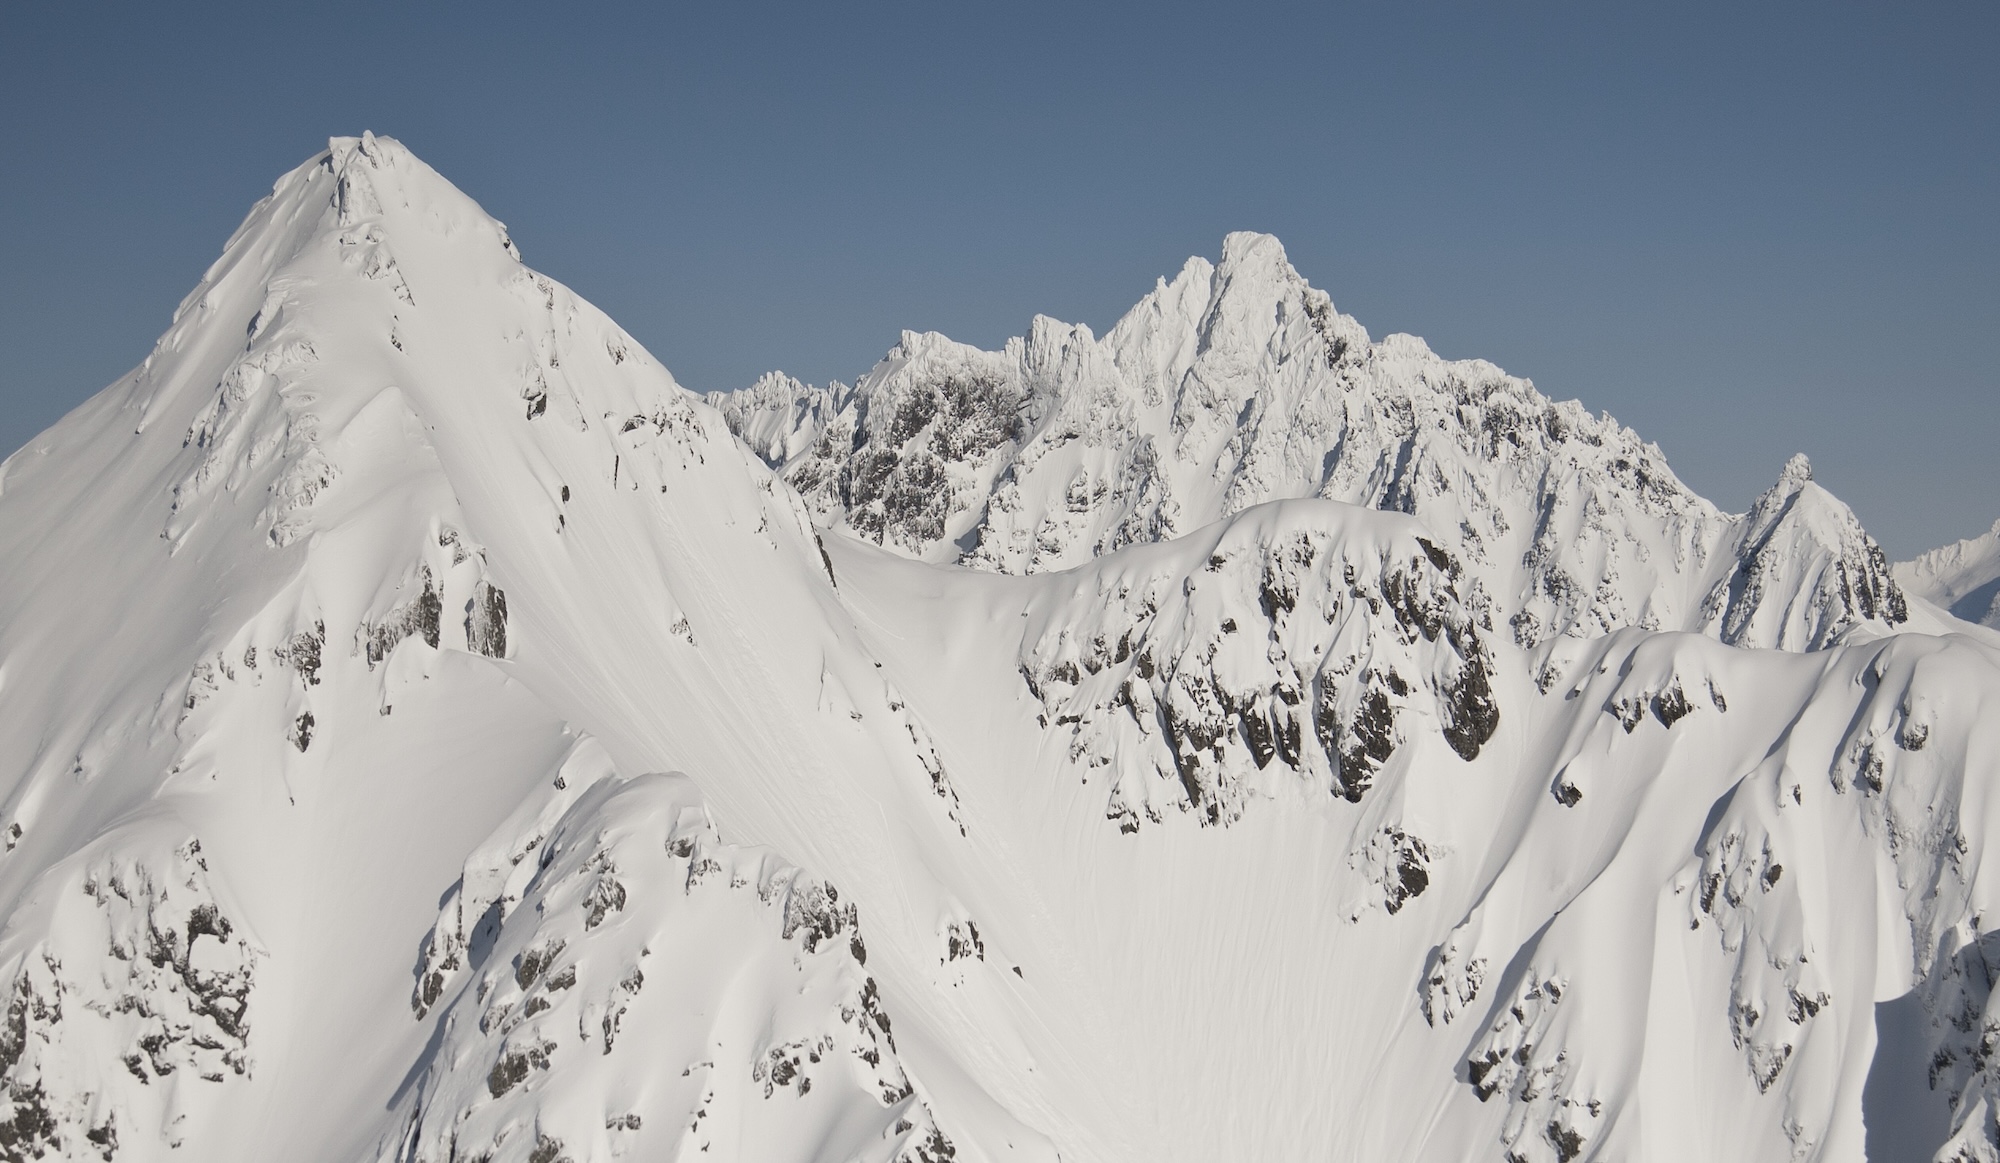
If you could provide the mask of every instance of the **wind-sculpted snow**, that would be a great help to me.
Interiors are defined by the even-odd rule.
[[[1491,678],[1493,662],[1476,623],[1455,592],[1460,570],[1412,521],[1322,503],[1290,502],[1256,508],[1161,552],[1126,551],[1070,576],[1070,595],[1042,607],[1029,629],[1021,670],[1056,729],[1069,728],[1071,760],[1109,787],[1108,816],[1129,832],[1175,808],[1215,825],[1238,820],[1252,798],[1286,780],[1358,803],[1410,736],[1440,737],[1461,760],[1473,760],[1499,724]],[[1397,886],[1388,908],[1423,890],[1423,846],[1401,845]]]
[[[574,759],[564,770],[569,795],[552,797],[525,829],[513,823],[474,854],[427,942],[414,1000],[421,1019],[435,1006],[444,1036],[430,1052],[408,1104],[407,1128],[386,1157],[417,1163],[468,1158],[509,1161],[700,1155],[719,1144],[739,1159],[807,1158],[815,1151],[844,1159],[938,1163],[955,1155],[898,1063],[890,1022],[870,976],[856,910],[830,885],[817,882],[767,852],[725,845],[684,777],[605,777],[580,790],[592,764]]]
[[[1525,647],[1558,635],[1587,637],[1624,627],[1709,630],[1738,645],[1816,649],[1849,624],[1901,622],[1900,599],[1883,557],[1841,504],[1815,488],[1810,502],[1826,515],[1785,521],[1804,468],[1796,464],[1747,519],[1726,516],[1678,482],[1655,446],[1574,402],[1556,403],[1485,361],[1446,361],[1406,334],[1376,341],[1293,270],[1275,238],[1233,233],[1217,266],[1197,257],[1144,298],[1104,337],[1042,317],[1000,352],[982,352],[934,334],[909,334],[855,386],[810,387],[774,374],[745,394],[711,393],[735,430],[804,495],[820,519],[912,556],[1017,574],[1062,569],[1133,543],[1170,539],[1269,499],[1314,496],[1415,515],[1467,570],[1467,599]]]
[[[1992,884],[2000,641],[1936,607],[1977,552],[1914,573],[1907,603],[1859,524],[1795,462],[1744,519],[1690,495],[1636,436],[1479,363],[1446,363],[1404,336],[1372,341],[1253,235],[1165,283],[1104,340],[1046,321],[997,354],[914,335],[854,390],[773,380],[704,405],[603,314],[522,263],[503,227],[394,141],[338,138],[255,208],[144,363],[0,466],[0,1157],[141,1160],[1072,1160],[1857,1160],[1879,1074],[1956,1102],[1919,1155],[2000,1160]],[[1876,1001],[1917,1012],[1922,1066],[1873,1057]]]

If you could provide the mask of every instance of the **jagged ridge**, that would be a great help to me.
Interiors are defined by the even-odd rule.
[[[1276,238],[1231,234],[1218,265],[1196,258],[1145,297],[1103,338],[1042,316],[999,352],[984,352],[933,334],[909,334],[855,386],[811,387],[774,374],[743,393],[711,393],[736,432],[798,488],[819,519],[910,555],[1017,574],[1067,568],[1124,545],[1174,537],[1268,499],[1314,496],[1415,515],[1469,572],[1467,597],[1528,647],[1558,635],[1590,636],[1625,627],[1702,630],[1737,645],[1813,650],[1852,624],[1902,621],[1886,561],[1844,507],[1791,468],[1745,519],[1726,516],[1678,482],[1655,446],[1574,402],[1556,403],[1485,361],[1446,361],[1406,334],[1375,341],[1292,268]],[[1793,516],[1788,498],[1805,491],[1813,514]],[[1777,560],[1773,544],[1799,553],[1799,562]]]
[[[502,228],[393,141],[338,139],[259,206],[148,361],[0,469],[0,971],[21,1003],[0,1134],[54,1152],[146,1159],[581,1159],[586,1157],[1072,1159],[1855,1158],[1875,999],[1918,988],[1936,1087],[1960,1100],[1933,1141],[1990,1154],[1989,976],[1996,652],[1988,634],[1888,633],[1897,601],[1857,524],[1794,464],[1756,513],[1732,523],[1680,488],[1635,437],[1503,377],[1362,334],[1306,292],[1265,239],[1240,239],[1108,346],[1044,324],[1017,358],[910,344],[909,399],[807,401],[764,430],[760,451],[805,455],[845,416],[855,421],[832,487],[874,489],[848,533],[816,534],[806,504],[602,314],[520,264]],[[938,519],[941,557],[1032,543],[1018,569],[940,569],[879,548]],[[1621,619],[1825,649],[1785,654],[1616,624]],[[1288,499],[1339,479],[1368,505]],[[1143,435],[1151,460],[1094,434]]]

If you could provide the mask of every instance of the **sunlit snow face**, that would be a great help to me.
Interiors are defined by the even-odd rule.
[[[997,354],[914,334],[852,390],[773,381],[751,400],[704,405],[590,305],[523,266],[500,226],[392,141],[341,140],[258,207],[147,363],[6,466],[0,515],[0,754],[15,761],[0,803],[0,975],[13,998],[0,1052],[16,1141],[51,1156],[381,1159],[1005,1159],[1836,1157],[1860,1144],[1873,1000],[1917,989],[1929,1014],[1917,1060],[1956,1105],[1933,1135],[1975,1151],[1996,1095],[1977,1038],[1990,1003],[1985,865],[2000,654],[1991,635],[1902,595],[1875,546],[1801,462],[1743,519],[1692,496],[1633,434],[1478,364],[1444,362],[1407,337],[1375,341],[1293,273],[1273,239],[1241,235],[1159,288],[1103,339],[1047,320]],[[1924,584],[1979,587],[1977,547],[1923,572]]]

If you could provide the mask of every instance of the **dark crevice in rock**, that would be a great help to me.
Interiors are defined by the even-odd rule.
[[[430,570],[427,565],[421,572],[423,589],[415,600],[394,610],[380,622],[366,629],[364,646],[367,663],[371,669],[385,659],[404,638],[420,634],[427,645],[435,648],[439,645],[442,602]]]
[[[505,658],[508,645],[507,624],[508,612],[506,595],[502,590],[482,580],[466,604],[464,625],[468,650],[491,658]]]

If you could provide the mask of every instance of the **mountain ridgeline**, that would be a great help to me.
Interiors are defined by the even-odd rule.
[[[859,1163],[1215,1161],[1993,1160],[1999,1157],[2000,908],[2000,633],[1990,627],[1991,537],[1895,566],[1796,457],[1746,516],[1716,511],[1631,432],[1479,362],[1446,362],[1406,335],[1375,340],[1293,272],[1275,239],[1241,233],[1159,285],[1104,338],[1042,318],[997,354],[913,333],[851,388],[768,377],[746,392],[697,397],[602,312],[523,263],[505,228],[396,141],[337,137],[255,206],[144,362],[0,465],[0,1159],[559,1163],[628,1159]]]
[[[933,334],[909,334],[855,386],[811,387],[774,373],[743,392],[710,394],[735,431],[798,490],[818,519],[910,556],[1015,574],[1065,569],[1131,544],[1170,539],[1270,499],[1316,497],[1414,515],[1466,570],[1467,601],[1524,649],[1557,635],[1594,636],[1627,626],[1710,633],[1735,646],[1816,650],[1856,623],[1901,624],[1908,613],[1885,556],[1842,503],[1814,484],[1804,459],[1794,460],[1746,517],[1727,516],[1681,484],[1654,445],[1574,402],[1557,403],[1485,361],[1445,361],[1410,335],[1376,340],[1294,270],[1274,237],[1231,234],[1217,265],[1197,257],[1146,296],[1100,340],[1084,328],[1037,316],[1025,337],[988,353]]]

